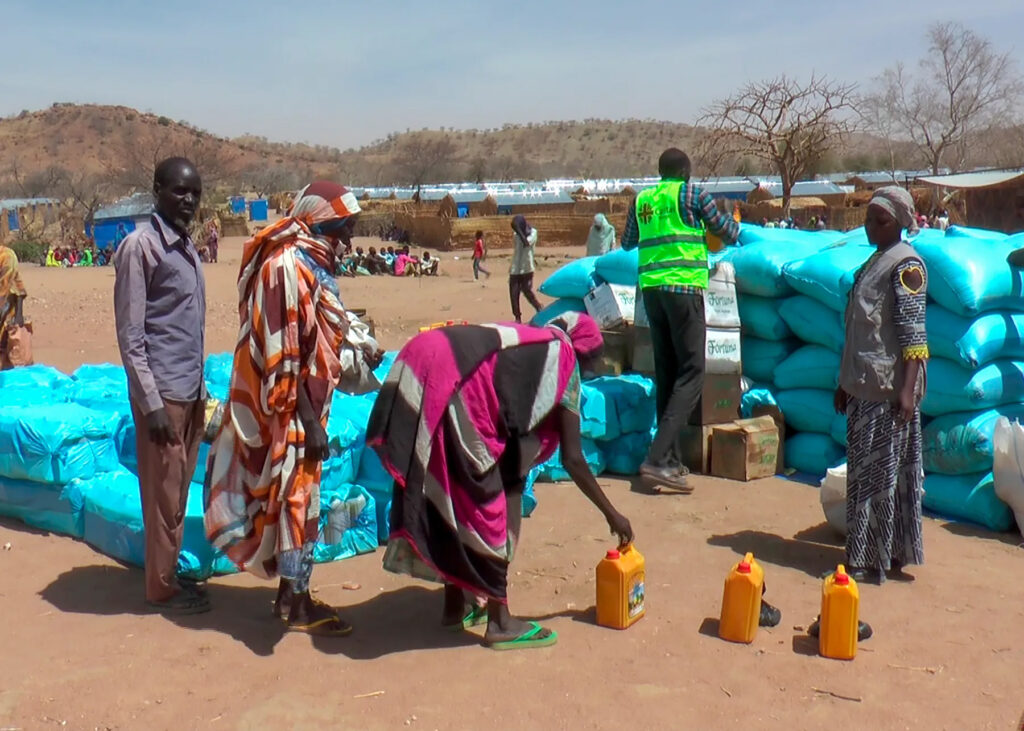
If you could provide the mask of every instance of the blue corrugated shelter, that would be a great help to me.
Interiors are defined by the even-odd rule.
[[[268,221],[268,200],[264,199],[256,199],[249,202],[249,220],[254,221]]]
[[[123,199],[113,204],[100,209],[94,214],[92,226],[86,225],[85,234],[93,238],[98,249],[104,250],[113,248],[117,239],[118,227],[123,225],[127,234],[135,229],[137,224],[148,219],[154,209],[152,193],[146,192],[141,192]]]
[[[246,202],[244,196],[231,196],[229,199],[230,210],[232,214],[244,214],[246,210]]]

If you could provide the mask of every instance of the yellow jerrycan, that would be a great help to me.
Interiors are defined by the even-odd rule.
[[[618,550],[609,550],[596,568],[596,620],[599,625],[616,629],[626,629],[645,615],[645,561],[639,551],[630,544]]]
[[[846,572],[844,566],[840,564],[835,572],[826,577],[823,584],[821,614],[819,629],[819,654],[831,659],[852,660],[855,656],[858,642],[859,612],[859,591],[856,583]]]
[[[752,553],[746,553],[745,557],[732,567],[725,581],[720,618],[719,637],[732,642],[747,643],[753,642],[759,624],[764,577],[763,568],[756,562]]]

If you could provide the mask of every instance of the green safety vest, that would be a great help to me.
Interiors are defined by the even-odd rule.
[[[639,285],[643,289],[667,286],[691,286],[707,288],[709,279],[708,264],[708,252],[703,224],[698,229],[683,222],[679,209],[680,193],[685,181],[663,181],[656,186],[643,191],[636,197],[635,210],[639,231]]]

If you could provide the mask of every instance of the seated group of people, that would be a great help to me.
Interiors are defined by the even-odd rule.
[[[106,266],[110,261],[110,256],[107,250],[97,249],[93,246],[83,248],[73,247],[62,247],[50,248],[47,253],[44,266],[53,267]]]
[[[400,276],[438,276],[439,259],[425,250],[420,258],[409,253],[411,248],[407,245],[397,250],[393,247],[381,248],[379,252],[375,247],[370,247],[366,254],[360,246],[343,258],[341,273],[346,276],[387,275]]]

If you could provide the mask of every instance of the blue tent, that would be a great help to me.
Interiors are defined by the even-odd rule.
[[[264,221],[268,220],[268,201],[265,199],[257,199],[249,202],[249,220],[254,221]]]
[[[94,239],[97,248],[103,250],[113,248],[116,240],[119,226],[123,226],[127,234],[133,231],[138,223],[147,220],[152,213],[154,208],[152,194],[146,192],[135,194],[98,210],[93,217],[93,222],[91,226],[87,225],[85,230],[86,234]]]

